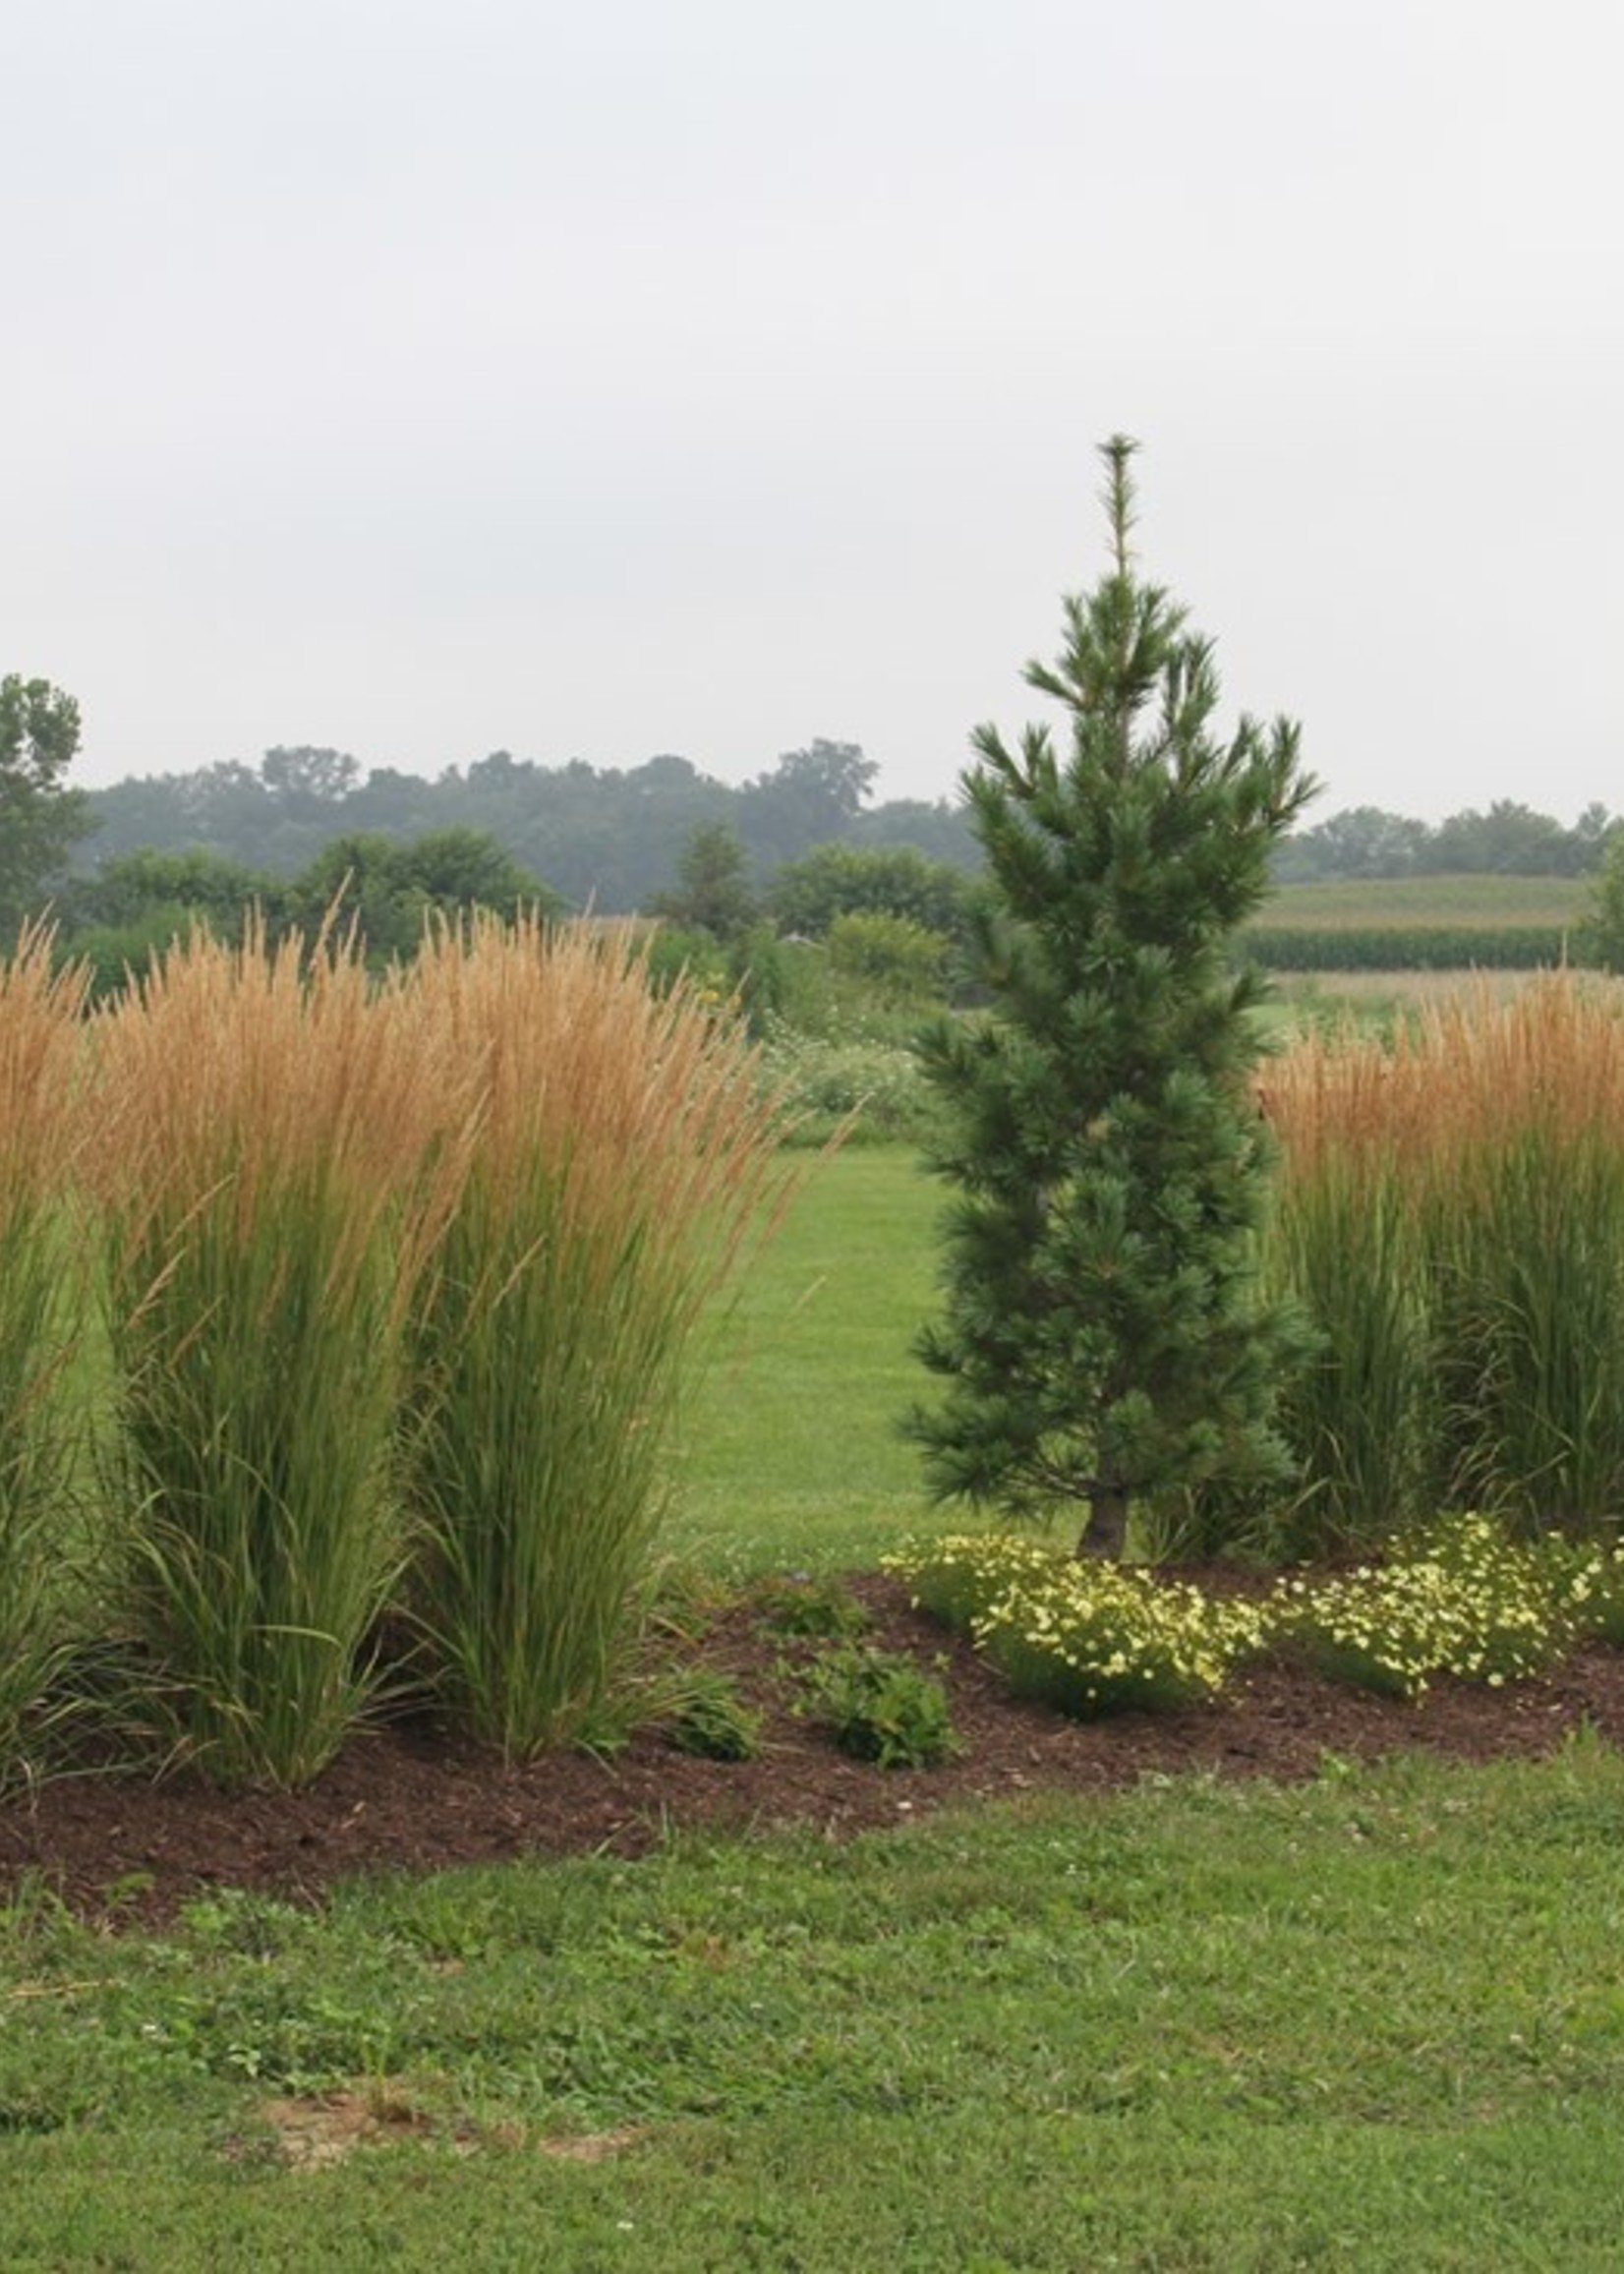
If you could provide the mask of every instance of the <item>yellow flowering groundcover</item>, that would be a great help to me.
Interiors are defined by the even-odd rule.
[[[1346,1574],[1285,1577],[1263,1601],[1211,1595],[1189,1583],[1163,1581],[1151,1569],[1078,1560],[1027,1536],[962,1534],[905,1547],[886,1561],[924,1608],[973,1637],[1015,1690],[1085,1719],[1131,1708],[1169,1708],[1203,1703],[1219,1695],[1236,1664],[1272,1647],[1295,1647],[1329,1675],[1415,1700],[1441,1674],[1496,1686],[1540,1672],[1582,1632],[1624,1638],[1624,1551],[1516,1541],[1490,1519],[1476,1513],[1450,1517],[1389,1544],[1386,1557]]]
[[[1166,1708],[1204,1702],[1217,1694],[1236,1660],[1265,1647],[1269,1621],[1267,1605],[1209,1597],[1193,1586],[1163,1582],[1148,1570],[1106,1563],[1083,1563],[1024,1538],[958,1535],[887,1558],[921,1605],[970,1633],[1015,1690],[1083,1719],[1131,1708]]]

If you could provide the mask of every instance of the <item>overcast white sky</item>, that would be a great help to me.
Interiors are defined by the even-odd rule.
[[[1593,798],[1624,806],[1624,13],[1614,0],[0,0],[0,668],[55,678],[83,701],[86,784],[317,742],[427,773],[491,751],[618,766],[670,750],[732,782],[818,734],[864,744],[886,796],[950,794],[974,722],[1043,715],[1017,671],[1056,643],[1059,593],[1091,584],[1102,562],[1093,444],[1117,428],[1142,438],[1140,558],[1212,635],[1233,704],[1298,716],[1326,798],[1430,816],[1510,795],[1569,818]]]

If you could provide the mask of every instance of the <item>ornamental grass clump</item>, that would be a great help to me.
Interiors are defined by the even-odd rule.
[[[1306,1476],[1286,1543],[1300,1554],[1366,1546],[1427,1506],[1493,1509],[1533,1534],[1552,1526],[1583,1533],[1624,1495],[1624,1025],[1618,989],[1564,972],[1546,973],[1504,1002],[1482,989],[1429,1007],[1385,1044],[1367,1037],[1308,1038],[1270,1067],[1263,1107],[1281,1144],[1281,1188],[1260,1254],[1267,1283],[1302,1306],[1321,1332],[1320,1354],[1287,1391],[1282,1424]]]
[[[1479,999],[1440,1005],[1422,1031],[1429,1064],[1449,1076],[1448,1142],[1437,1141],[1422,1188],[1422,1230],[1435,1306],[1444,1481],[1454,1498],[1502,1510],[1532,1533],[1552,1525],[1584,1532],[1624,1498],[1624,1342],[1616,1329],[1624,1303],[1624,1024],[1618,988],[1557,972],[1536,981],[1506,1005]]]
[[[238,949],[198,936],[173,948],[92,1022],[91,1158],[104,1237],[104,1291],[116,1385],[107,1483],[113,1511],[108,1589],[113,1617],[129,1634],[155,1741],[226,1784],[299,1785],[324,1768],[367,1705],[375,1680],[366,1646],[401,1569],[402,1536],[390,1478],[404,1298],[457,1180],[451,1147],[430,1148],[441,1103],[427,1086],[399,995],[376,997],[352,944],[288,938],[272,952],[255,923]]]
[[[23,1767],[29,1720],[39,1706],[62,1644],[58,1580],[69,1542],[68,1511],[76,1444],[63,1398],[64,1371],[73,1354],[75,1323],[68,1299],[70,1251],[66,1204],[76,1146],[75,1079],[85,974],[75,967],[53,975],[48,933],[26,927],[14,956],[0,963],[0,1788]]]
[[[1427,1410],[1417,1394],[1430,1360],[1430,1319],[1419,1271],[1410,1196],[1391,1159],[1351,1146],[1315,1177],[1289,1179],[1277,1195],[1265,1245],[1270,1285],[1305,1308],[1318,1333],[1316,1344],[1285,1377],[1278,1406],[1278,1425],[1300,1460],[1298,1485],[1275,1496],[1261,1531],[1268,1547],[1285,1558],[1368,1551],[1394,1524],[1408,1521],[1423,1504],[1430,1474]]]
[[[1541,1547],[1511,1540],[1501,1526],[1476,1513],[1442,1520],[1391,1545],[1391,1561],[1359,1567],[1343,1579],[1281,1582],[1277,1629],[1331,1677],[1415,1700],[1441,1674],[1496,1687],[1542,1672],[1557,1659],[1574,1629],[1557,1567]]]
[[[511,1756],[529,1756],[579,1731],[611,1684],[650,1563],[683,1359],[700,1308],[763,1214],[781,1122],[741,1028],[680,980],[657,998],[628,931],[476,919],[432,934],[402,987],[425,1065],[446,1067],[449,1093],[474,1098],[469,1169],[410,1313],[403,1445],[415,1539],[409,1598],[442,1705],[455,1721]]]

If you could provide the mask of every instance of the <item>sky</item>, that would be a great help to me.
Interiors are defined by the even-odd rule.
[[[430,776],[492,752],[621,767],[672,750],[735,784],[818,736],[863,744],[885,798],[953,796],[974,724],[1048,716],[1019,671],[1058,646],[1061,594],[1088,588],[1105,565],[1095,446],[1116,431],[1140,440],[1138,561],[1213,638],[1231,711],[1297,717],[1325,813],[1364,802],[1429,818],[1510,796],[1569,820],[1593,800],[1624,807],[1624,10],[1607,0],[1,0],[0,669],[54,679],[83,704],[85,786],[317,743]]]

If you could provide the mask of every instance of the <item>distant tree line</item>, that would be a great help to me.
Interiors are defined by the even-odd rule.
[[[426,908],[542,899],[607,914],[639,910],[725,941],[768,923],[786,936],[826,937],[836,919],[899,918],[950,942],[962,931],[965,890],[983,867],[965,808],[948,799],[870,801],[877,769],[859,745],[818,738],[734,787],[668,753],[625,769],[541,764],[500,751],[429,780],[320,746],[273,747],[255,765],[231,761],[184,773],[126,780],[99,792],[70,787],[66,774],[79,746],[79,708],[63,690],[14,674],[0,681],[0,937],[50,900],[64,934],[145,962],[145,948],[198,915],[217,926],[252,898],[272,921],[306,921],[341,879],[377,952],[397,953],[418,937]],[[1290,837],[1274,854],[1275,883],[1468,874],[1596,876],[1611,855],[1624,860],[1624,823],[1593,803],[1571,828],[1517,801],[1503,800],[1430,824],[1368,806],[1348,809]]]
[[[1449,874],[1578,876],[1597,872],[1610,835],[1624,826],[1599,803],[1590,804],[1571,828],[1520,802],[1500,799],[1483,810],[1466,809],[1434,825],[1368,806],[1348,809],[1289,838],[1276,853],[1272,874],[1277,884],[1345,879],[1387,879]]]
[[[527,872],[544,877],[569,902],[610,912],[641,908],[669,886],[680,852],[701,829],[725,826],[743,847],[746,877],[758,891],[778,869],[832,842],[862,849],[905,846],[967,872],[981,865],[966,812],[957,801],[905,799],[869,803],[877,767],[856,744],[814,738],[738,787],[719,782],[679,755],[658,755],[627,769],[600,768],[579,760],[550,767],[500,751],[429,780],[384,766],[367,772],[347,753],[319,747],[273,747],[254,766],[232,760],[186,773],[131,779],[83,796],[76,869],[82,874],[135,850],[206,851],[273,875],[297,875],[335,838],[367,834],[409,841],[452,829],[492,836]],[[1596,872],[1616,819],[1595,802],[1570,826],[1515,800],[1500,800],[1432,824],[1368,805],[1347,809],[1290,837],[1274,855],[1276,883],[1471,873],[1575,876]]]
[[[255,766],[229,762],[183,774],[127,780],[86,798],[87,830],[74,860],[83,875],[138,850],[203,852],[284,878],[299,874],[334,840],[361,835],[405,841],[468,830],[493,839],[519,867],[545,880],[569,903],[608,913],[640,909],[669,885],[681,850],[702,828],[725,826],[743,847],[746,875],[758,890],[776,870],[831,841],[867,848],[907,847],[966,870],[979,860],[964,815],[950,802],[909,799],[868,804],[877,766],[855,745],[815,738],[739,787],[720,784],[680,756],[661,755],[624,771],[578,761],[551,768],[500,751],[431,781],[384,767],[366,773],[342,751],[275,747]]]

